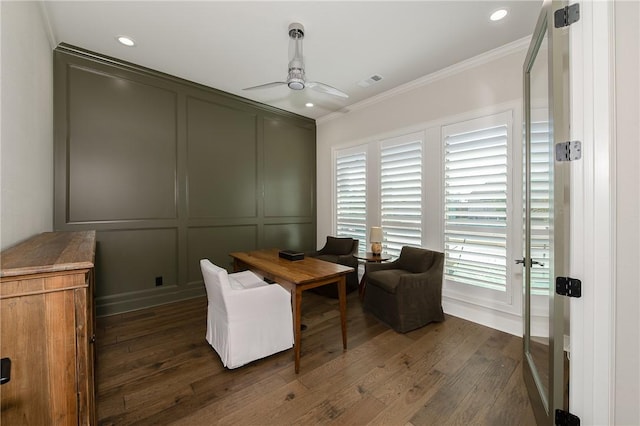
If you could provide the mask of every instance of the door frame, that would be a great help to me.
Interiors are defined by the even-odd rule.
[[[580,417],[583,424],[615,424],[614,362],[615,358],[615,267],[616,263],[615,242],[615,118],[614,97],[615,93],[614,54],[614,2],[585,1],[580,3],[580,20],[572,25],[570,43],[571,103],[571,140],[580,140],[582,144],[582,160],[572,162],[571,201],[571,247],[569,271],[570,276],[581,279],[583,284],[582,298],[571,298],[570,313],[571,330],[570,335],[571,360],[570,367],[570,412]]]

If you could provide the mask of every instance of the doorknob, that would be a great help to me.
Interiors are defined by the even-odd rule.
[[[531,266],[534,265],[538,265],[544,267],[544,263],[534,260],[530,260],[530,262],[529,262]],[[521,264],[524,266],[526,261],[524,258],[523,259],[519,259],[515,260],[516,265],[517,264]]]

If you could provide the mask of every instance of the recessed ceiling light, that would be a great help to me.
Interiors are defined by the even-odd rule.
[[[127,36],[118,36],[117,39],[120,43],[126,46],[131,47],[135,46],[135,43],[133,39]]]
[[[314,105],[313,103],[309,102],[304,105],[307,107],[313,107]]]
[[[499,9],[495,11],[490,15],[490,20],[493,21],[498,21],[502,19],[507,16],[508,12],[506,9]]]

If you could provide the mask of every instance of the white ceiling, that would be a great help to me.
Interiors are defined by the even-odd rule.
[[[44,10],[56,43],[63,42],[140,65],[312,118],[318,118],[338,110],[348,110],[349,106],[388,90],[531,34],[540,9],[541,1],[477,1],[287,1],[283,2],[265,1],[250,2],[242,1],[46,1]],[[308,89],[293,91],[285,86],[253,91],[242,91],[247,87],[286,79],[289,50],[288,24],[300,22],[305,26],[304,53],[307,79],[326,83],[350,94],[347,100]],[[503,21],[491,22],[488,16],[497,8],[507,8],[510,13]],[[366,89],[356,84],[374,74],[382,75],[384,80]],[[117,35],[128,35],[136,41],[136,47],[128,48],[115,41]],[[308,100],[317,105],[311,109],[304,106]]]

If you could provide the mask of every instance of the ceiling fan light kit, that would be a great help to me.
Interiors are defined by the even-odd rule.
[[[287,80],[283,82],[274,82],[246,88],[242,90],[264,89],[283,85],[287,85],[291,90],[302,90],[306,88],[310,88],[320,92],[344,98],[348,98],[347,94],[325,83],[306,81],[303,56],[302,41],[304,38],[304,26],[299,23],[291,23],[288,28],[288,34],[294,45],[294,54],[288,65],[288,69]]]

